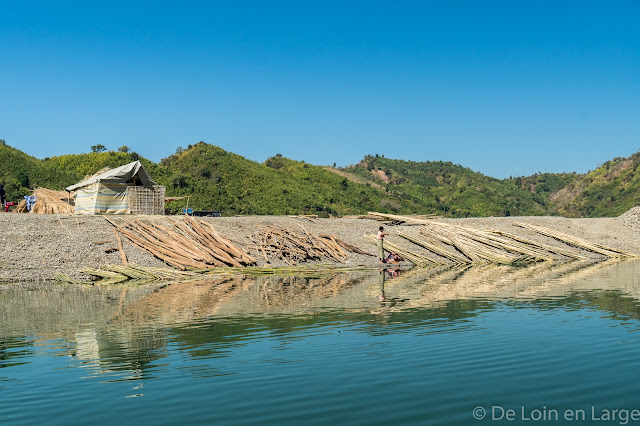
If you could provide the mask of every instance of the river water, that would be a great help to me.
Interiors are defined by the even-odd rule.
[[[296,277],[229,278],[203,282],[102,287],[54,284],[8,284],[0,286],[0,424],[444,424],[457,425],[488,423],[521,424],[640,424],[640,304],[640,261],[618,263],[541,265],[524,268],[490,267],[447,270],[371,271],[315,279]]]

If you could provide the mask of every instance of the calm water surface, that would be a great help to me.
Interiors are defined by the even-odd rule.
[[[442,271],[372,272],[337,276],[331,279],[285,278],[237,278],[184,284],[110,287],[106,288],[48,284],[13,284],[0,286],[0,424],[448,424],[640,424],[631,410],[640,408],[640,262],[587,265],[577,263],[516,269],[493,267]],[[514,410],[513,420],[506,420],[509,409]],[[563,420],[573,413],[579,420]]]

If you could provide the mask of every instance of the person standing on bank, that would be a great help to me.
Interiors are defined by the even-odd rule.
[[[1,183],[0,186],[0,205],[3,209],[5,207],[6,197],[6,193]]]
[[[384,230],[383,226],[380,226],[379,229],[377,236],[378,243],[379,261],[382,262],[384,261],[384,236],[389,234],[384,232]]]

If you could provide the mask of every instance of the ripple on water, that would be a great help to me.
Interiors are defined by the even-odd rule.
[[[5,339],[0,342],[0,388],[4,401],[0,416],[12,424],[45,423],[53,417],[60,423],[77,424],[88,418],[94,424],[175,423],[276,424],[366,423],[371,424],[467,424],[472,422],[471,411],[475,406],[581,408],[596,404],[613,408],[634,408],[640,362],[640,318],[638,281],[624,275],[618,289],[608,281],[600,289],[598,282],[620,276],[604,269],[603,275],[581,276],[577,283],[555,278],[544,282],[532,281],[536,288],[525,296],[466,296],[460,281],[448,283],[447,299],[418,293],[415,282],[403,289],[401,281],[389,286],[388,293],[397,292],[394,306],[378,304],[376,291],[355,285],[344,289],[355,294],[355,305],[287,313],[266,311],[253,314],[189,318],[184,307],[174,322],[170,316],[116,316],[78,321],[61,320],[42,329],[23,326],[29,322],[17,320],[4,330]],[[519,293],[531,288],[528,281],[517,283]],[[635,276],[636,268],[625,268],[621,273]],[[428,301],[418,306],[409,304],[413,298]],[[440,288],[431,284],[428,290],[439,294]],[[323,298],[323,306],[338,302]],[[464,296],[453,298],[451,288]],[[27,304],[29,295],[17,299]],[[559,294],[540,294],[544,290]]]

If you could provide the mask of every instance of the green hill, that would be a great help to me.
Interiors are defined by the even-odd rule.
[[[32,188],[40,186],[47,187],[53,189],[63,189],[61,182],[67,182],[73,179],[67,170],[47,166],[47,161],[38,159],[7,145],[3,141],[0,144],[0,181],[3,185],[7,194],[7,201],[16,201],[20,199],[25,195],[30,194]]]
[[[519,188],[543,196],[547,201],[551,201],[552,195],[572,182],[577,179],[578,175],[575,173],[537,173],[531,176],[523,177],[519,177],[506,179],[506,181],[513,183]]]
[[[134,153],[110,152],[65,155],[43,159],[38,159],[5,144],[0,142],[0,182],[4,185],[8,200],[19,200],[25,195],[29,195],[34,187],[45,187],[51,189],[62,190],[66,187],[106,167],[113,168],[138,159],[153,172],[158,166]]]
[[[139,159],[158,183],[167,186],[167,196],[190,196],[189,205],[195,209],[218,210],[226,214],[305,214],[323,212],[334,215],[357,214],[373,211],[403,214],[435,213],[455,217],[557,214],[576,217],[617,216],[632,207],[640,204],[640,152],[628,158],[617,158],[586,174],[566,173],[559,174],[541,173],[530,176],[498,180],[447,161],[418,162],[389,159],[377,156],[366,156],[359,164],[342,169],[318,166],[296,161],[277,155],[260,164],[218,147],[201,142],[166,158],[157,164],[141,157],[137,153],[109,152],[64,155],[40,160],[0,141],[0,181],[5,187],[9,200],[17,201],[37,186],[60,190],[106,167],[113,168]],[[177,211],[184,206],[185,200],[168,204],[169,208]]]
[[[640,153],[636,153],[627,158],[618,158],[606,162],[595,170],[583,175],[579,175],[571,182],[554,193],[550,197],[557,206],[558,213],[564,216],[575,217],[591,217],[618,216],[632,207],[640,205]]]
[[[412,204],[395,198],[365,184],[357,184],[317,166],[291,160],[278,155],[269,159],[262,164],[252,161],[209,144],[199,143],[185,151],[175,154],[162,160],[163,171],[156,178],[167,186],[167,193],[174,195],[191,195],[190,205],[198,209],[210,209],[222,211],[226,214],[305,214],[323,211],[336,215],[363,213],[369,210],[406,213],[412,210]]]
[[[517,185],[515,180],[501,180],[492,178],[450,162],[418,162],[390,159],[377,156],[367,156],[358,164],[343,170],[383,185],[392,193],[401,199],[408,200],[421,207],[421,212],[432,212],[454,217],[486,216],[533,215],[548,214],[551,209],[547,196]]]

